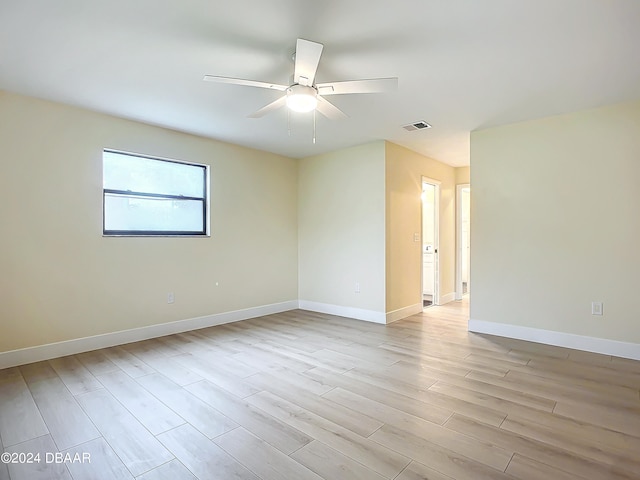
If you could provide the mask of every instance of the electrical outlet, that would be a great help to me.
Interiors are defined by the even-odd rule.
[[[167,303],[169,304],[173,304],[175,301],[175,296],[173,292],[169,292],[167,295]]]
[[[354,289],[355,293],[360,293],[360,284],[359,282],[355,282],[355,287]]]
[[[603,315],[603,303],[601,302],[592,302],[591,307],[591,311],[592,315],[596,315],[601,316]]]
[[[420,233],[416,232],[414,232],[413,242],[419,243],[420,241]]]

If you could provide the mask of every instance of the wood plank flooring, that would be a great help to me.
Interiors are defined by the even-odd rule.
[[[28,464],[0,463],[0,480],[67,479],[203,480],[207,479],[298,480],[483,480],[487,479],[552,480],[607,480],[640,479],[640,362],[467,332],[468,302],[450,303],[386,326],[304,311],[293,311],[32,364],[0,371],[0,452],[41,454],[41,462]],[[46,462],[56,451],[67,456],[67,463]],[[89,454],[91,462],[69,462]]]

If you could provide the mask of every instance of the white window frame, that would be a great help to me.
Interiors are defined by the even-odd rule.
[[[104,181],[102,196],[103,201],[102,212],[102,234],[106,237],[210,237],[210,231],[209,213],[210,209],[210,178],[209,165],[166,158],[112,149],[104,148],[103,154],[106,152],[163,162],[182,164],[190,166],[199,167],[203,169],[204,197],[187,197],[179,195],[164,194],[141,192],[123,191],[104,188]],[[183,231],[179,230],[173,231],[129,230],[107,230],[105,225],[106,213],[106,205],[105,198],[107,194],[141,198],[153,198],[202,201],[203,205],[203,219],[202,223],[203,229],[198,231]],[[104,163],[103,165],[103,176],[104,174]]]

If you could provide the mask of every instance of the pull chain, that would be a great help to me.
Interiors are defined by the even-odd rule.
[[[289,138],[291,136],[290,121],[290,111],[287,107],[287,124],[288,134]]]
[[[317,143],[316,142],[316,111],[314,108],[313,113],[313,144]]]

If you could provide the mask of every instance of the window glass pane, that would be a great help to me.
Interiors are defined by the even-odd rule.
[[[204,201],[145,198],[123,195],[105,194],[104,203],[104,232],[115,231],[143,231],[204,233],[203,218]]]
[[[205,167],[165,161],[112,152],[103,151],[103,188],[108,189],[148,193],[156,193],[170,195],[180,195],[190,197],[204,198],[205,194],[204,189]]]

